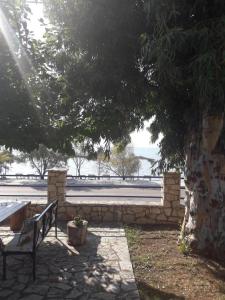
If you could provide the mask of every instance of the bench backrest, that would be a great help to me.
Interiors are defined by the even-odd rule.
[[[46,236],[53,225],[56,224],[57,219],[57,215],[58,201],[53,201],[55,202],[50,203],[39,216],[35,219],[34,223],[34,227],[33,246],[33,252],[38,247],[41,242]]]

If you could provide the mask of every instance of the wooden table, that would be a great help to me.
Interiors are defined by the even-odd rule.
[[[10,218],[10,227],[12,231],[19,231],[21,228],[23,222],[26,217],[26,209],[27,207],[30,203],[30,201],[3,201],[5,202],[0,202],[0,223],[8,218]]]

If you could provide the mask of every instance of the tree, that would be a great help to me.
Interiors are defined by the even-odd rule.
[[[56,167],[65,167],[68,159],[66,156],[60,153],[47,148],[47,147],[43,145],[39,145],[39,148],[29,153],[23,153],[19,156],[19,160],[22,161],[29,161],[33,169],[35,169],[38,174],[39,174],[41,179],[44,179],[45,174],[46,174],[48,169]]]
[[[14,158],[13,159],[13,155],[9,152],[5,150],[0,152],[0,174],[3,174],[3,171],[6,175],[6,170],[10,169],[9,168],[7,164],[8,164],[12,163]]]
[[[48,30],[46,43],[51,61],[51,65],[63,83],[62,92],[60,96],[64,104],[63,119],[62,126],[66,135],[82,138],[93,144],[100,143],[102,139],[106,142],[105,147],[109,150],[110,141],[117,143],[122,139],[129,143],[129,133],[135,129],[141,127],[148,114],[145,107],[147,80],[141,70],[140,62],[141,56],[141,48],[140,35],[145,27],[145,14],[143,8],[142,1],[130,0],[99,1],[95,2],[87,0],[72,1],[53,0],[55,1],[45,1],[45,7],[51,22],[53,23],[52,30]]]
[[[224,29],[225,5],[224,1],[148,1],[148,31],[142,36],[145,47],[145,58],[144,62],[149,68],[150,79],[154,88],[151,93],[150,102],[152,111],[155,115],[155,120],[150,128],[155,140],[161,131],[164,137],[161,142],[161,167],[165,169],[185,165],[187,195],[186,204],[186,210],[182,233],[183,242],[188,244],[195,251],[199,251],[211,256],[224,257],[225,245],[225,228],[224,224],[225,206],[225,183],[224,179],[225,165],[225,125],[224,121],[225,103],[224,98],[225,86],[224,53],[225,49],[224,38]]]
[[[27,57],[31,52],[29,44],[33,42],[29,39],[26,23],[29,9],[24,3],[24,1],[5,1],[0,3],[0,66],[1,64],[0,73],[0,104],[1,108],[0,113],[0,144],[10,148],[30,149],[32,144],[35,145],[39,138],[41,132],[38,120],[38,116],[32,101],[32,97],[29,93],[29,89],[26,85],[30,73]]]
[[[112,154],[110,155],[110,159],[106,162],[104,159],[103,165],[105,170],[110,171],[119,176],[120,176],[124,177],[133,175],[139,170],[140,166],[140,161],[134,154],[131,148],[126,148],[122,150],[116,145],[117,146],[114,146],[112,150]]]
[[[96,158],[97,174],[99,176],[101,176],[104,171],[104,174],[108,174],[109,172],[110,171],[105,168],[105,164],[107,163],[107,158],[104,152],[104,151],[103,147],[99,147],[98,151],[97,152]]]
[[[87,154],[85,150],[85,146],[84,143],[77,143],[77,142],[73,144],[73,146],[74,156],[72,158],[74,162],[76,169],[76,175],[80,176],[81,174],[81,168],[83,164],[84,164],[87,159]]]
[[[160,143],[161,160],[158,167],[162,170],[179,169],[185,166],[187,179],[187,199],[186,212],[183,228],[183,242],[187,243],[193,250],[214,256],[224,256],[225,248],[225,183],[224,179],[225,159],[224,91],[225,87],[224,56],[225,47],[224,31],[225,3],[221,0],[208,1],[198,0],[189,1],[185,0],[139,0],[109,1],[104,0],[92,1],[88,0],[66,1],[49,1],[47,10],[54,25],[55,40],[62,46],[54,52],[52,60],[55,70],[65,82],[64,96],[66,122],[62,126],[67,128],[72,135],[77,134],[78,127],[82,135],[90,137],[94,143],[99,142],[102,138],[108,142],[124,139],[128,141],[127,136],[130,131],[142,125],[143,120],[155,117],[150,129],[154,142],[161,132],[163,137]],[[80,127],[76,124],[80,120]]]
[[[60,125],[61,123],[61,112],[63,109],[58,95],[62,88],[62,83],[53,74],[52,70],[47,61],[48,53],[44,43],[35,39],[29,29],[29,19],[31,16],[31,11],[28,4],[23,0],[0,1],[0,96],[0,145],[4,145],[8,149],[18,149],[22,151],[29,152],[38,147],[39,143],[55,149],[61,149],[66,152],[71,152],[71,141],[64,138],[63,130]]]

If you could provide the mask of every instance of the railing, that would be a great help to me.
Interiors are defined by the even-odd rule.
[[[162,176],[158,176],[144,175],[143,176],[139,175],[127,175],[123,176],[113,175],[101,175],[89,174],[87,175],[69,175],[65,176],[68,178],[75,179],[99,179],[97,180],[104,179],[120,179],[124,180],[129,179],[146,179],[150,180],[153,178],[161,179],[163,178]],[[0,180],[2,179],[4,180],[8,178],[23,179],[41,179],[41,176],[36,174],[25,174],[20,173],[16,174],[4,174],[0,175]],[[44,178],[47,179],[48,175],[44,175]]]

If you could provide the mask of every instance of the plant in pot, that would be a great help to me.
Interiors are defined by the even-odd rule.
[[[69,245],[78,246],[84,244],[86,240],[87,230],[88,223],[87,221],[82,219],[81,216],[75,216],[73,220],[68,222],[67,225],[68,243]]]

